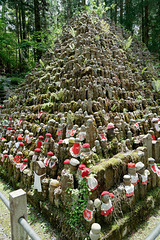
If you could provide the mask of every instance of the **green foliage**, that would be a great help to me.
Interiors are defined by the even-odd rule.
[[[69,121],[74,121],[74,114],[72,112],[68,112],[67,115],[67,124],[71,122]]]
[[[17,85],[23,82],[25,80],[23,78],[17,77],[12,77],[10,78],[11,82],[11,85]]]
[[[155,86],[155,90],[156,92],[160,92],[160,80],[156,80],[158,81],[154,81]]]
[[[80,189],[72,189],[70,188],[66,190],[67,197],[69,194],[71,201],[71,206],[66,208],[67,214],[67,222],[70,226],[70,227],[74,229],[74,228],[78,227],[78,229],[83,230],[84,228],[83,224],[82,226],[83,217],[83,213],[86,206],[87,202],[89,198],[89,194],[90,194],[88,187],[86,183],[86,178],[84,178],[80,181],[79,188]]]
[[[16,67],[16,60],[15,62],[16,56],[16,50],[17,48],[16,37],[15,33],[10,32],[6,32],[5,30],[7,26],[7,25],[1,18],[0,21],[0,66],[3,67],[7,68],[8,71],[11,71],[15,69]]]
[[[144,67],[142,71],[142,74],[144,74],[145,70],[147,70],[148,67]]]
[[[124,41],[123,48],[124,50],[128,50],[130,47],[132,43],[132,37],[131,36],[126,40]]]
[[[95,0],[90,0],[90,4],[89,5],[86,9],[87,9],[87,12],[91,14],[93,10],[95,11],[100,18],[102,18],[106,12],[112,8],[113,9],[116,5],[117,4],[113,4],[109,7],[106,7],[106,6],[105,2],[101,1],[100,0],[98,7],[97,5],[97,1]]]
[[[74,27],[70,27],[70,31],[69,31],[73,38],[77,37],[76,36],[76,31],[72,28]]]
[[[41,68],[44,68],[44,64],[42,60],[40,59],[39,61]]]
[[[111,108],[112,111],[115,111],[117,107],[115,103]]]
[[[144,98],[140,95],[138,95],[137,98],[138,100],[142,100]]]
[[[63,89],[61,88],[58,92],[54,93],[53,91],[51,94],[52,98],[53,97],[58,101],[60,101],[62,99],[63,93]]]
[[[110,28],[109,24],[105,23],[107,22],[102,19],[101,22],[101,26],[102,30],[106,33],[109,33]]]

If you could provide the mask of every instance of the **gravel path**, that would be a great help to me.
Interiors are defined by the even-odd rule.
[[[29,223],[37,234],[41,237],[42,240],[57,240],[61,238],[58,238],[58,232],[56,232],[50,224],[50,223],[46,221],[41,214],[36,211],[29,203],[28,206],[28,221]],[[6,207],[0,199],[0,240],[7,240],[11,239],[10,216],[10,213]],[[13,189],[8,185],[0,178],[0,190],[9,200],[9,192],[13,191]]]
[[[147,218],[145,222],[142,224],[136,229],[135,228],[135,232],[134,232],[129,236],[124,239],[127,240],[144,240],[157,225],[158,224],[160,223],[160,208],[155,210],[154,210],[151,215]],[[156,240],[160,240],[160,234],[156,239]]]

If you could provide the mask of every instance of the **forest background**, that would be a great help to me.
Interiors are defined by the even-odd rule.
[[[108,17],[118,25],[123,27],[133,35],[133,34],[141,41],[142,41],[149,50],[160,59],[160,0],[87,0],[18,0],[0,0],[0,74],[20,76],[22,77],[34,67],[36,62],[38,62],[44,52],[49,51],[54,48],[54,42],[61,33],[64,24],[68,23],[72,16],[82,11],[94,11],[101,17]]]

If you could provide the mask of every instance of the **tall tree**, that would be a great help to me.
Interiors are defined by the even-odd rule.
[[[120,13],[120,21],[119,19],[121,26],[123,23],[123,0],[121,0],[119,1]]]
[[[38,44],[36,45],[39,46],[40,41],[41,43],[41,38],[40,36],[41,32],[41,28],[40,13],[40,5],[39,0],[34,0],[34,8],[35,24],[35,40],[36,40]],[[38,46],[36,50],[35,53],[35,59],[36,61],[40,59],[42,55],[42,52],[39,47]]]
[[[126,28],[130,31],[132,31],[133,21],[133,17],[132,13],[133,15],[132,8],[132,0],[125,0],[125,24]]]
[[[144,24],[145,28],[144,29],[144,42],[148,47],[149,35],[149,9],[148,0],[145,1],[144,11],[145,15],[144,13]]]

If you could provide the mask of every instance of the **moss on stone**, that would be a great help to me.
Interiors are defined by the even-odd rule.
[[[100,164],[93,167],[92,170],[92,171],[96,174],[101,171],[103,170],[104,172],[107,168],[111,167],[116,166],[122,163],[122,160],[118,158],[111,158],[111,159],[101,162]]]
[[[127,162],[131,161],[131,158],[130,153],[125,154],[127,153],[119,153],[115,155],[114,158],[118,158],[122,160],[122,162],[129,163]]]
[[[93,153],[92,156],[95,162],[98,163],[100,159],[99,158],[97,154],[95,153]]]
[[[140,156],[139,158],[138,152],[135,151],[130,154],[132,161],[136,163],[137,162],[140,160]]]
[[[121,164],[122,162],[123,161],[119,158],[112,158],[108,160],[109,163],[110,161],[112,166]]]
[[[105,168],[100,164],[98,165],[97,165],[93,167],[92,167],[91,171],[92,169],[92,172],[96,174],[101,171],[105,171]]]

